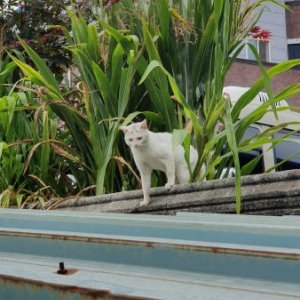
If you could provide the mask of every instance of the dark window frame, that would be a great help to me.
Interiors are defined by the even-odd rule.
[[[288,55],[289,59],[295,59],[300,58],[300,43],[296,43],[294,44],[288,44]]]

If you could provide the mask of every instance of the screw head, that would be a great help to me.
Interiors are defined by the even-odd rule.
[[[59,265],[59,270],[58,268],[57,273],[63,275],[63,274],[67,274],[67,271],[64,266],[64,262],[60,262]]]

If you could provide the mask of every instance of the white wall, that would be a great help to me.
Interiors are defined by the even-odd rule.
[[[268,4],[268,8],[266,8],[260,20],[259,25],[263,28],[270,30],[272,34],[271,41],[271,62],[277,63],[288,59],[287,50],[286,22],[285,15],[285,10],[279,6],[274,4]],[[284,0],[280,0],[281,3],[284,4]]]
[[[270,62],[277,63],[288,59],[287,48],[286,24],[285,17],[285,12],[284,8],[272,3],[264,4],[265,8],[260,20],[257,25],[264,29],[266,29],[270,31],[272,35],[270,41]],[[239,57],[242,58],[246,58],[246,51],[243,51]],[[284,4],[284,0],[278,0],[283,4]]]

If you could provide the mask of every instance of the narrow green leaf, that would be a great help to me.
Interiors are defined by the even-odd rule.
[[[115,143],[117,134],[117,130],[118,128],[117,124],[114,124],[109,133],[105,141],[105,147],[103,150],[103,161],[102,165],[98,168],[97,172],[96,189],[96,195],[100,195],[105,193],[105,189],[104,185],[107,168],[110,161],[113,155],[113,147]]]
[[[48,67],[45,63],[43,59],[40,58],[36,52],[21,39],[19,37],[19,40],[25,50],[39,71],[41,75],[48,84],[46,85],[50,90],[50,86],[53,90],[53,92],[60,96],[60,98],[62,97],[57,81]]]
[[[128,104],[130,93],[132,80],[134,75],[134,69],[133,65],[134,59],[134,52],[130,50],[130,53],[128,57],[127,62],[128,67],[127,68],[123,68],[121,72],[121,77],[118,102],[118,116],[121,117],[123,116],[126,108]]]
[[[115,97],[108,78],[106,76],[104,72],[100,67],[100,66],[93,62],[92,65],[93,70],[98,86],[98,88],[100,92],[101,93],[105,104],[109,109],[111,115],[114,116],[116,115],[115,103],[116,103]]]
[[[43,130],[42,135],[43,144],[41,146],[40,165],[41,173],[41,179],[44,180],[47,178],[49,166],[50,158],[50,154],[49,135],[49,121],[48,112],[44,110],[42,120],[42,126]]]
[[[229,147],[230,147],[233,158],[236,175],[235,173],[235,181],[236,203],[236,213],[240,215],[241,207],[241,174],[239,158],[238,152],[238,148],[235,136],[235,132],[232,117],[231,119],[230,105],[229,100],[226,99],[225,113],[224,116],[225,130]]]
[[[232,112],[232,118],[234,122],[237,120],[242,109],[252,101],[259,92],[263,89],[264,85],[264,78],[260,77],[248,91],[242,95],[233,107]],[[298,65],[300,65],[300,59],[293,59],[295,60],[291,60],[284,62],[282,62],[267,70],[266,73],[267,73],[269,78],[273,78],[273,77],[290,69]]]
[[[187,131],[182,129],[181,130],[175,129],[172,134],[172,146],[173,150],[177,147],[183,143],[187,136]]]
[[[97,29],[95,25],[91,24],[88,27],[88,42],[87,46],[89,54],[89,55],[94,62],[99,63],[100,61],[100,46],[99,41],[97,35]]]

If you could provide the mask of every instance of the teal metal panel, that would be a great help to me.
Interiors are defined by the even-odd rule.
[[[300,244],[299,233],[300,217],[278,217],[256,216],[244,216],[213,214],[180,213],[178,216],[160,216],[138,215],[112,214],[95,214],[83,212],[70,212],[54,211],[6,210],[0,209],[0,227],[7,228],[32,229],[61,231],[81,233],[134,236],[141,237],[151,237],[197,241],[201,241],[225,243],[236,243],[265,246],[293,248],[300,249]]]
[[[264,217],[194,214],[181,214],[177,216],[153,216],[59,212],[8,210],[0,210],[0,299],[127,299],[219,299],[275,299],[300,299],[300,217]],[[66,264],[67,275],[60,275],[56,273],[60,261]]]
[[[191,242],[176,240],[143,238],[139,239],[126,237],[90,235],[88,237],[81,235],[74,236],[63,233],[57,234],[32,232],[8,232],[0,231],[1,250],[8,253],[17,253],[37,256],[56,257],[60,260],[69,259],[87,260],[117,264],[134,265],[144,267],[153,267],[176,270],[234,276],[257,279],[300,283],[300,251],[281,248],[273,248],[242,247],[241,245],[213,243]]]

